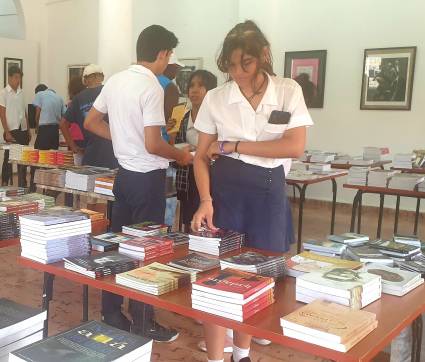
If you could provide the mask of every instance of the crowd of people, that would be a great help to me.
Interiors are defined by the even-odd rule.
[[[246,246],[285,253],[294,239],[291,215],[284,180],[293,158],[299,157],[304,151],[307,127],[313,124],[304,101],[301,87],[293,80],[276,76],[273,71],[270,43],[254,22],[246,21],[235,26],[225,37],[217,62],[218,69],[228,78],[224,84],[217,87],[217,76],[206,70],[197,70],[190,75],[187,92],[190,106],[176,134],[168,134],[175,121],[171,117],[173,107],[179,102],[179,91],[173,80],[180,65],[173,52],[179,43],[176,35],[159,25],[149,26],[140,33],[136,46],[137,62],[125,70],[111,76],[103,86],[104,76],[100,65],[91,64],[84,69],[82,80],[72,79],[69,85],[69,102],[66,107],[61,97],[45,85],[37,86],[34,102],[36,108],[37,136],[35,149],[58,148],[59,128],[73,153],[83,154],[83,164],[113,168],[118,168],[113,191],[115,198],[112,213],[112,231],[120,232],[123,226],[148,220],[163,223],[166,216],[166,198],[165,191],[166,173],[171,161],[177,170],[176,185],[185,230],[226,228],[246,234]],[[156,323],[153,306],[130,300],[131,321],[122,312],[123,297],[104,291],[102,297],[102,319],[110,325],[163,342],[170,342],[177,338],[179,332]],[[19,68],[10,67],[8,85],[0,94],[0,115],[6,141],[26,144],[30,143],[30,132],[20,82],[23,74]],[[249,362],[251,335],[235,332],[226,346],[226,328],[204,322],[205,348],[209,362],[223,362],[223,351],[233,351],[231,360],[235,362]],[[5,156],[2,179],[7,184],[11,169]],[[175,147],[175,143],[188,143],[189,147]],[[256,340],[264,345],[269,341]]]

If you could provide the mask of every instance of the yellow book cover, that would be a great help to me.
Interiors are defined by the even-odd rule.
[[[181,123],[186,112],[186,104],[184,103],[180,103],[173,108],[172,113],[170,118],[175,120],[175,124],[173,128],[167,131],[168,135],[169,134],[177,133],[180,129]]]

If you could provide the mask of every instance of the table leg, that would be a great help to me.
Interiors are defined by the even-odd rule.
[[[45,321],[44,322],[43,334],[43,338],[47,338],[48,334],[48,330],[49,310],[49,303],[52,299],[53,291],[53,285],[54,275],[46,272],[44,272],[43,292],[42,297],[42,309],[43,311],[47,311],[47,316]]]
[[[107,202],[106,218],[109,220],[108,231],[110,231],[111,227],[112,214],[113,202],[109,200]]]
[[[82,321],[84,322],[88,321],[88,285],[83,285],[83,314]]]
[[[358,200],[360,191],[358,190],[356,194],[353,199],[352,211],[350,228],[350,232],[354,232],[355,226],[356,216],[358,204]]]
[[[398,195],[397,194],[396,203],[395,217],[394,222],[394,234],[396,234],[398,230],[398,221],[399,217],[400,201],[400,196]]]
[[[297,247],[297,253],[301,253],[302,235],[302,229],[303,209],[305,197],[305,193],[307,185],[303,185],[302,187],[297,184],[293,185],[298,189],[299,193],[299,209],[298,226]]]
[[[332,179],[332,191],[333,197],[332,202],[331,225],[330,234],[334,234],[335,218],[336,203],[337,189],[337,184],[335,180],[336,179]]]
[[[360,233],[361,231],[361,223],[362,201],[362,192],[363,191],[359,190],[360,191],[359,195],[358,204],[358,209],[357,226],[357,233]]]
[[[412,330],[412,342],[411,361],[414,362],[420,362],[422,335],[423,324],[422,315],[419,316],[419,317],[414,320],[411,326]]]
[[[377,238],[379,239],[381,235],[382,223],[383,217],[384,199],[385,195],[384,194],[380,194],[380,199],[379,214],[378,219],[377,234]]]
[[[417,198],[416,212],[415,215],[414,231],[414,235],[417,235],[418,229],[418,225],[420,210],[420,203],[421,199],[419,198]]]

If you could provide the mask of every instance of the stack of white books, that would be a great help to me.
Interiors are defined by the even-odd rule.
[[[398,171],[392,170],[388,170],[376,169],[374,170],[370,170],[369,174],[368,175],[368,186],[381,187],[387,187],[390,179],[397,173],[399,173]]]
[[[88,255],[90,249],[89,238],[89,234],[91,231],[91,220],[83,213],[64,210],[47,209],[36,214],[20,216],[21,241],[22,256],[39,262],[45,264],[52,263],[61,260],[65,257],[74,257]]]
[[[315,163],[327,163],[333,161],[335,158],[335,153],[326,152],[322,152],[320,151],[318,152],[313,152],[310,159],[310,162]]]
[[[283,329],[283,335],[331,349],[342,352],[346,352],[359,342],[377,327],[378,322],[374,313],[364,311],[356,310],[333,303],[321,300],[317,300],[300,308],[284,317],[281,318],[280,323]]]
[[[393,167],[398,168],[408,169],[412,169],[413,163],[415,159],[415,155],[411,153],[396,153],[394,157],[393,163]]]
[[[94,192],[110,196],[114,196],[113,193],[113,187],[115,179],[115,177],[113,176],[108,176],[104,177],[97,177],[95,180],[95,185]]]
[[[93,192],[95,187],[95,181],[97,177],[104,176],[108,176],[112,175],[111,170],[105,168],[91,167],[82,167],[80,168],[76,168],[66,171],[65,180],[65,187],[78,190],[85,191]]]
[[[169,226],[165,224],[158,224],[150,221],[147,221],[136,224],[134,224],[122,227],[122,233],[138,237],[153,236],[158,235],[162,235],[166,234],[169,230]]]
[[[333,159],[332,164],[344,165],[348,164],[353,157],[347,154],[344,154],[340,153],[336,155],[334,161]]]
[[[422,278],[420,273],[404,270],[398,268],[394,268],[387,266],[379,264],[369,264],[364,268],[368,273],[375,274],[381,276],[382,284],[382,293],[389,294],[399,296],[403,296],[424,283],[424,279]]]
[[[43,330],[44,322],[47,316],[47,312],[25,306],[5,298],[0,298],[0,361],[4,362],[8,361],[9,353],[17,349],[21,348],[38,341],[43,338]]]
[[[354,166],[349,169],[347,181],[348,184],[357,185],[367,185],[367,184],[369,169],[368,167],[360,167]]]
[[[393,241],[399,243],[415,246],[417,247],[421,247],[422,243],[422,242],[418,237],[417,235],[410,235],[394,234],[393,237]]]
[[[292,160],[291,167],[290,171],[295,171],[299,170],[303,171],[307,170],[308,166],[308,164],[304,162],[301,162],[295,159],[296,160]]]
[[[377,275],[344,268],[334,268],[327,271],[307,273],[296,278],[296,300],[305,303],[309,303],[316,299],[322,299],[359,309],[363,308],[381,297],[381,277]]]
[[[349,162],[350,165],[354,166],[358,166],[363,167],[370,166],[375,162],[372,160],[367,160],[363,159],[363,156],[354,156]]]
[[[425,175],[409,173],[399,173],[397,174],[396,174],[390,179],[388,187],[393,189],[397,189],[413,191],[416,187],[416,186],[421,183],[425,181]]]
[[[9,146],[9,159],[18,161],[21,160],[24,147],[26,147],[26,146],[18,144],[12,144],[10,145]]]
[[[310,171],[314,173],[319,173],[330,172],[331,170],[331,165],[328,163],[313,163],[309,164],[309,171]]]
[[[323,241],[313,240],[308,240],[303,243],[303,249],[311,251],[320,255],[328,256],[332,256],[341,255],[347,247],[345,244],[328,240]]]
[[[346,233],[338,234],[334,234],[328,235],[328,239],[333,242],[342,243],[346,245],[353,246],[358,246],[363,245],[367,242],[369,241],[369,236],[365,234],[361,234],[352,232],[348,232]]]
[[[363,150],[363,159],[368,160],[372,160],[376,162],[379,161],[389,160],[390,156],[390,153],[389,148],[385,147],[364,147]]]
[[[290,171],[286,177],[286,180],[309,180],[316,179],[320,176],[316,174],[315,175],[312,171],[306,170],[290,170]]]

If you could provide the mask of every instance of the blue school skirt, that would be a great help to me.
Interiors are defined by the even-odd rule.
[[[286,193],[285,175],[283,166],[272,168],[265,168],[246,163],[242,161],[221,155],[214,163],[211,168],[211,183],[214,211],[214,222],[217,227],[229,229],[246,234],[245,246],[277,252],[285,252],[289,250],[290,244],[294,242],[294,235],[290,205]]]

